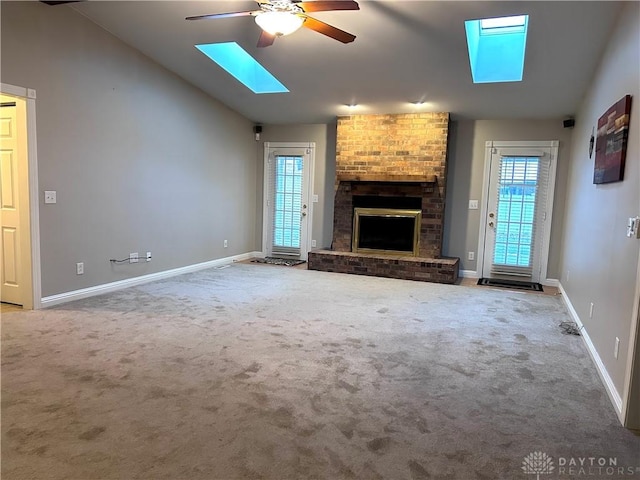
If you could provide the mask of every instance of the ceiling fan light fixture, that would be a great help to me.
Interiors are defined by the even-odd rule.
[[[291,34],[300,28],[304,22],[303,18],[294,14],[286,12],[277,12],[264,12],[256,15],[255,20],[259,27],[268,33],[275,36],[282,36]]]

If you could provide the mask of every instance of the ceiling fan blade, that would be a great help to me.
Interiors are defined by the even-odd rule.
[[[349,43],[354,41],[356,37],[353,35],[316,19],[305,15],[305,21],[302,25],[305,27],[344,43]]]
[[[274,42],[277,36],[273,35],[272,35],[265,31],[262,31],[258,41],[257,47],[260,48],[271,46]]]
[[[359,6],[356,1],[348,0],[319,0],[315,1],[299,2],[295,4],[307,12],[333,11],[342,10],[359,10]]]
[[[248,16],[254,16],[257,14],[263,12],[260,10],[256,11],[252,11],[234,12],[215,14],[211,14],[194,16],[186,17],[186,20],[192,20],[213,19],[226,18]]]

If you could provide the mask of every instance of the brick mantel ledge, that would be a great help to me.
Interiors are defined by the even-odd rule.
[[[340,182],[377,182],[400,183],[437,183],[437,175],[397,175],[357,173],[342,173],[337,175],[337,180]]]

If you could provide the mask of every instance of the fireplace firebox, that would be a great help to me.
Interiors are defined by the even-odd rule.
[[[422,216],[421,210],[408,209],[366,208],[355,207],[354,212],[352,247],[353,252],[397,255],[401,254],[409,256],[419,256],[420,246],[420,228]]]

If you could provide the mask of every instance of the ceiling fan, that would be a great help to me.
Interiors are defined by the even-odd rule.
[[[277,37],[290,34],[303,26],[344,43],[353,42],[356,36],[309,16],[309,12],[316,12],[346,10],[360,10],[357,1],[347,0],[319,0],[311,1],[289,0],[256,0],[260,10],[211,14],[186,17],[186,20],[192,20],[215,19],[246,16],[254,16],[256,22],[263,30],[259,39],[257,47],[266,47],[272,45]]]

